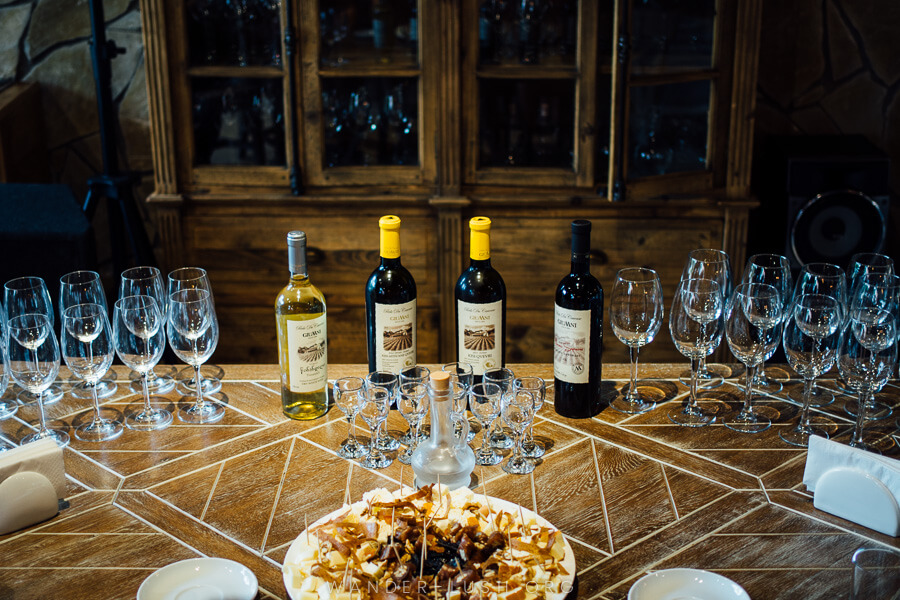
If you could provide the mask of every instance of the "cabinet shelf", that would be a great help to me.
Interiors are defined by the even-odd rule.
[[[244,67],[236,66],[196,66],[194,67],[189,67],[186,71],[187,76],[191,77],[206,78],[216,77],[225,78],[284,78],[284,71],[280,67],[260,66],[248,66]]]
[[[514,79],[523,80],[546,79],[575,79],[578,74],[577,69],[571,66],[563,67],[552,67],[544,65],[536,66],[522,66],[480,66],[476,73],[477,77],[481,79]]]

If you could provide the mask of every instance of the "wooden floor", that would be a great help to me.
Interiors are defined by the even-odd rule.
[[[900,546],[899,541],[815,510],[801,482],[806,452],[781,442],[777,432],[793,425],[798,409],[785,395],[798,391],[799,382],[787,382],[784,391],[763,401],[778,414],[774,427],[757,435],[738,434],[717,423],[698,430],[673,425],[665,414],[683,400],[687,389],[677,380],[685,365],[642,365],[645,391],[655,391],[662,403],[651,412],[631,417],[608,409],[592,420],[559,418],[548,401],[536,421],[536,436],[550,448],[532,477],[506,475],[499,466],[476,470],[478,489],[536,510],[564,532],[576,553],[578,598],[624,599],[632,582],[649,571],[672,567],[693,567],[716,571],[740,583],[755,600],[774,598],[836,598],[848,595],[851,554],[862,545]],[[260,598],[287,598],[279,568],[288,547],[305,526],[342,505],[349,465],[334,452],[347,433],[345,420],[336,408],[313,422],[295,422],[282,417],[276,366],[225,366],[221,400],[229,403],[225,418],[217,424],[197,426],[177,422],[166,430],[148,433],[127,430],[119,439],[97,445],[74,440],[65,453],[70,507],[48,522],[0,538],[0,598],[132,599],[145,576],[173,561],[203,555],[231,558],[251,567],[260,581]],[[412,471],[396,463],[376,473],[354,466],[350,492],[354,501],[367,489],[412,484]],[[88,417],[89,402],[67,396],[47,409],[49,418],[72,428]],[[704,394],[704,404],[725,414],[737,408],[742,393],[733,380]],[[37,419],[36,408],[24,405],[14,418],[0,422],[1,436],[17,442]],[[117,369],[118,393],[104,403],[104,412],[118,414],[141,397],[128,389],[127,370]],[[839,393],[834,404],[816,413],[835,422],[835,439],[846,442],[851,424]],[[607,365],[603,373],[612,396],[626,383],[627,366]],[[551,365],[511,365],[517,373],[552,377]],[[329,377],[363,373],[364,366],[330,365]],[[900,387],[888,385],[878,398],[900,404]],[[882,433],[896,430],[895,416],[875,425]],[[162,401],[173,411],[183,399],[174,391]],[[401,416],[391,413],[389,429],[406,429]]]

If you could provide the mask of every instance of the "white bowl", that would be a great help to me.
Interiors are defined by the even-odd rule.
[[[256,597],[258,588],[257,578],[250,569],[237,562],[220,558],[195,558],[172,563],[156,571],[144,580],[137,593],[137,600],[252,600]]]
[[[704,570],[694,569],[678,568],[657,571],[646,575],[633,584],[628,593],[628,600],[750,600],[749,595],[740,585],[721,575]]]

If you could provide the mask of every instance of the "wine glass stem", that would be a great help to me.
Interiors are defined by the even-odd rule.
[[[196,405],[198,408],[203,406],[202,384],[200,370],[200,363],[194,365],[195,372],[196,392]]]
[[[43,401],[45,392],[43,391],[36,394],[36,399],[39,409],[39,417],[40,427],[39,432],[46,432],[47,430]]]
[[[744,406],[741,413],[745,415],[751,415],[751,405],[753,389],[753,383],[758,367],[754,366],[747,366],[745,392]]]
[[[812,392],[815,386],[815,378],[810,379],[804,379],[803,406],[798,423],[798,429],[805,431],[809,431],[810,427],[810,408]]]
[[[355,416],[355,413],[352,413],[347,416],[348,426],[348,441],[352,444],[356,442],[353,429],[353,424]]]
[[[489,435],[490,437],[491,424],[490,422],[486,424],[483,422],[481,422],[482,428],[482,436],[481,445],[479,449],[479,454],[483,455],[487,453],[487,449],[490,442]]]
[[[639,353],[639,346],[630,346],[630,383],[628,395],[628,399],[632,401],[637,401],[638,397],[637,386],[638,361]]]
[[[149,390],[148,383],[149,371],[145,371],[142,375],[142,388],[144,399],[145,407],[145,411],[149,412],[151,410],[151,406]]]
[[[691,358],[691,365],[690,396],[688,405],[685,410],[686,413],[692,413],[696,409],[697,403],[697,395],[700,364],[703,359],[697,359]]]
[[[93,422],[95,426],[102,424],[102,419],[100,413],[100,405],[98,395],[96,388],[96,383],[89,383],[87,384],[90,388],[95,411],[94,418]]]
[[[411,440],[410,449],[412,452],[417,448],[419,441],[419,433],[422,419],[421,418],[415,423],[414,428],[413,439]]]
[[[871,395],[869,391],[864,389],[860,389],[859,394],[857,417],[851,442],[852,445],[858,445],[863,444],[863,431],[866,418],[867,409],[867,405],[870,400]]]

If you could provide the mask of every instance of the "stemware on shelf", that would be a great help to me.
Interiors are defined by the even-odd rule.
[[[793,285],[791,268],[788,260],[785,256],[773,254],[757,254],[749,258],[743,274],[742,283],[758,283],[771,285],[777,290],[782,300],[782,320],[786,319],[790,314],[789,307],[792,299]],[[779,393],[783,387],[781,382],[766,375],[765,360],[757,366],[753,384],[754,388],[769,394]],[[781,333],[780,329],[776,333],[780,337]]]
[[[381,429],[387,418],[394,393],[385,387],[367,382],[363,387],[363,402],[359,413],[370,429],[372,440],[377,440]],[[374,469],[385,468],[392,463],[393,459],[381,450],[376,443],[369,443],[369,452],[360,464],[367,468]]]
[[[44,314],[52,330],[54,326],[54,312],[49,292],[45,282],[42,278],[29,276],[16,278],[6,282],[4,286],[4,305],[6,312],[6,319],[10,320],[17,316],[28,314]],[[51,384],[41,392],[41,403],[45,406],[55,403],[61,399],[63,395],[62,389],[52,381]],[[35,403],[38,399],[34,393],[26,389],[19,394],[18,399],[23,403]]]
[[[505,472],[513,474],[526,474],[532,472],[535,467],[534,461],[527,459],[522,452],[522,440],[525,429],[530,426],[534,417],[535,409],[535,397],[531,391],[521,388],[514,388],[507,396],[502,403],[501,412],[503,419],[511,428],[515,434],[515,443],[513,452],[509,459],[505,462],[502,468]]]
[[[401,462],[405,464],[411,464],[412,456],[420,440],[420,426],[428,412],[430,402],[427,392],[427,384],[423,382],[408,381],[399,383],[397,395],[397,405],[399,411],[409,424],[411,433],[407,447],[397,458]]]
[[[416,383],[427,384],[430,373],[430,368],[420,365],[413,365],[402,368],[398,374],[398,387],[406,383]],[[409,446],[414,442],[411,437],[413,434],[413,429],[411,426],[403,435],[399,437],[399,442],[404,445]]]
[[[485,370],[482,376],[483,383],[495,383],[501,388],[501,401],[505,401],[505,397],[512,389],[512,384],[515,376],[512,370],[508,368],[503,367]],[[490,434],[490,443],[492,447],[499,449],[512,448],[514,441],[511,430],[502,426],[501,420],[496,420],[495,425]]]
[[[719,284],[711,279],[685,279],[680,282],[673,300],[669,324],[672,339],[679,352],[691,360],[690,396],[682,409],[674,409],[667,414],[670,420],[680,425],[692,427],[701,427],[713,422],[716,417],[715,413],[698,406],[699,368],[701,359],[712,353],[720,342],[723,331],[723,299]]]
[[[780,341],[780,333],[779,326],[782,321],[782,311],[783,307],[781,294],[774,286],[762,283],[743,283],[737,287],[727,305],[725,319],[725,337],[732,354],[746,367],[744,404],[736,415],[726,418],[723,422],[726,427],[742,433],[757,433],[771,427],[771,420],[752,405],[753,388],[756,381],[755,374],[758,367],[773,354]]]
[[[163,336],[165,336],[165,323],[168,317],[168,303],[169,295],[162,275],[158,268],[150,266],[140,266],[127,269],[121,273],[119,286],[118,297],[122,298],[130,296],[151,296],[155,301],[161,315]],[[137,392],[143,389],[145,379],[150,393],[163,394],[172,390],[175,386],[174,373],[174,368],[171,368],[171,372],[157,373],[157,365],[154,365],[145,378],[140,372],[140,377],[131,383],[131,390]]]
[[[713,249],[697,249],[690,252],[680,279],[713,279],[718,285],[723,301],[731,296],[732,288],[732,277],[729,257],[724,251]],[[698,371],[698,386],[705,388],[713,388],[724,384],[724,377],[720,374],[710,372],[707,363],[707,359],[705,355],[700,360]],[[683,383],[689,383],[690,374],[682,374],[679,380]]]
[[[864,427],[867,420],[870,400],[884,385],[894,371],[897,361],[896,324],[893,316],[889,311],[877,308],[863,308],[852,311],[849,325],[842,333],[837,359],[839,372],[849,388],[857,392],[859,396],[855,427],[850,443],[853,447],[881,453],[894,445],[893,437],[889,435],[876,436],[868,438],[864,437]]]
[[[173,420],[172,414],[166,409],[154,407],[151,402],[149,381],[151,372],[162,356],[166,343],[164,319],[155,298],[147,295],[135,295],[122,297],[114,303],[113,334],[115,342],[116,354],[124,364],[140,375],[142,386],[143,407],[126,412],[125,424],[129,429],[148,431],[166,428]]]
[[[367,374],[365,378],[365,382],[367,386],[377,386],[382,387],[388,390],[390,396],[388,400],[389,405],[394,404],[399,381],[398,375],[388,371],[374,371]],[[400,440],[392,434],[386,431],[386,427],[378,429],[377,437],[373,437],[369,445],[374,445],[379,451],[386,452],[396,450],[400,448],[401,444]]]
[[[473,415],[479,422],[482,428],[481,446],[475,451],[476,464],[485,466],[498,464],[502,459],[502,455],[494,450],[490,438],[490,427],[492,423],[500,414],[503,390],[497,383],[483,382],[472,386],[469,398],[470,409]]]
[[[178,415],[180,420],[195,424],[216,422],[224,416],[225,410],[220,403],[206,399],[205,392],[201,383],[200,367],[214,352],[219,337],[218,324],[211,295],[204,289],[185,289],[171,294],[169,301],[169,313],[167,321],[167,338],[173,351],[180,359],[193,367],[195,374],[195,403],[180,409]]]
[[[213,291],[209,277],[205,269],[198,267],[182,267],[169,272],[167,279],[167,294],[169,298],[174,292],[187,289],[201,289],[208,292],[214,305]],[[223,372],[221,368],[213,365],[204,365],[201,371],[201,384],[203,388],[203,393],[207,395],[214,394],[221,390],[221,379]],[[177,373],[176,380],[180,390],[184,393],[191,391],[193,386],[194,374],[188,368]]]
[[[532,376],[514,378],[513,387],[514,390],[523,389],[531,392],[534,399],[534,414],[536,415],[543,406],[546,396],[546,383],[543,378]],[[546,448],[542,442],[534,439],[533,432],[533,418],[525,430],[520,447],[523,456],[533,459],[542,457],[546,452]]]
[[[92,419],[76,428],[75,436],[82,441],[99,442],[116,439],[124,429],[120,421],[102,417],[99,399],[96,393],[96,384],[111,366],[115,352],[113,334],[108,320],[106,306],[91,303],[71,306],[62,311],[61,351],[66,364],[75,376],[84,381],[91,392],[94,410]]]
[[[76,305],[92,303],[101,305],[108,312],[108,306],[104,289],[99,275],[96,271],[81,270],[68,273],[60,277],[59,284],[59,298],[58,309],[61,315],[68,307]],[[108,373],[94,386],[94,390],[99,398],[106,398],[114,394],[117,390],[117,384],[110,378]],[[71,387],[70,393],[77,398],[92,398],[92,392],[84,381]]]
[[[783,345],[786,357],[790,366],[804,381],[803,406],[796,426],[788,431],[780,431],[780,437],[787,443],[798,446],[808,446],[809,435],[830,436],[821,422],[813,424],[810,413],[812,394],[816,378],[831,369],[835,362],[842,319],[838,301],[832,296],[820,294],[804,294],[794,299],[791,317],[785,323],[783,334]]]
[[[655,404],[644,399],[638,390],[637,382],[639,349],[653,340],[661,327],[664,311],[662,290],[658,274],[654,270],[647,268],[626,268],[618,271],[610,299],[610,324],[616,337],[628,347],[630,352],[630,383],[627,391],[610,402],[611,407],[624,413],[633,414],[641,413],[653,408]]]
[[[36,397],[40,420],[38,431],[23,438],[20,442],[23,444],[45,438],[53,439],[59,446],[66,446],[69,442],[69,436],[65,431],[47,427],[42,393],[49,388],[57,376],[60,365],[60,350],[53,328],[47,316],[43,314],[27,313],[9,318],[7,325],[7,337],[6,346],[8,354],[10,376],[18,384]]]
[[[349,459],[360,458],[368,453],[367,446],[359,442],[354,433],[355,419],[362,407],[364,380],[358,377],[345,377],[335,380],[333,386],[333,399],[336,405],[347,418],[348,426],[348,437],[341,444],[338,451],[339,456]]]

